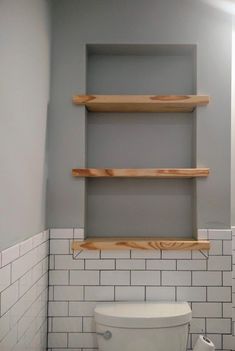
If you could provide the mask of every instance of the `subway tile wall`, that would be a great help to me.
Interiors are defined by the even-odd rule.
[[[4,251],[0,252],[0,351],[45,351],[47,346],[47,311],[48,289],[48,271],[49,237],[49,231],[44,231]]]
[[[233,227],[232,230],[232,251],[233,261],[232,278],[232,290],[233,310],[232,314],[233,326],[232,325],[234,338],[235,339],[235,227]],[[235,340],[234,341],[234,350],[235,348]]]
[[[217,350],[235,350],[235,341],[231,331],[235,324],[232,320],[234,316],[235,306],[232,305],[232,297],[235,297],[234,278],[232,281],[232,252],[232,230],[200,230],[199,235],[203,238],[210,238],[212,247],[207,258],[207,252],[191,251],[149,251],[141,250],[84,251],[73,254],[70,248],[72,239],[83,239],[83,230],[77,229],[51,229],[50,234],[50,262],[48,328],[48,345],[49,351],[91,351],[97,348],[93,315],[94,307],[101,302],[126,301],[148,301],[157,300],[188,301],[192,307],[193,313],[189,342],[189,351],[193,348],[199,334],[207,334],[214,342]],[[235,240],[235,229],[233,235]]]

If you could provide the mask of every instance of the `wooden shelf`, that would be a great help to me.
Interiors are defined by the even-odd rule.
[[[73,97],[73,103],[77,105],[82,105],[86,106],[89,111],[96,112],[94,111],[101,112],[192,112],[196,106],[208,105],[210,99],[209,96],[193,95],[77,95]]]
[[[83,241],[73,241],[71,247],[73,251],[88,250],[129,250],[133,249],[150,250],[210,250],[210,242],[206,240],[202,240],[198,241],[191,238],[159,238],[155,237],[143,238],[130,238],[120,237],[118,238],[90,238]]]
[[[142,178],[186,178],[203,177],[207,177],[209,174],[209,168],[160,168],[138,169],[113,169],[105,168],[101,169],[93,168],[81,168],[79,169],[73,169],[71,174],[75,177],[115,177],[126,178],[130,177],[137,178],[141,177]]]

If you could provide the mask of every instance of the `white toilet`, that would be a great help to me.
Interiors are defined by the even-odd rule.
[[[95,309],[95,317],[98,346],[100,351],[186,351],[187,342],[190,322],[192,317],[192,313],[189,305],[185,302],[149,302],[131,303],[115,303],[98,305]]]

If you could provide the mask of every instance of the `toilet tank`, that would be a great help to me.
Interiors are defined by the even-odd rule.
[[[186,351],[189,327],[189,324],[192,317],[192,313],[189,305],[185,302],[149,302],[131,303],[113,303],[98,305],[95,309],[95,318],[98,346],[100,351]]]

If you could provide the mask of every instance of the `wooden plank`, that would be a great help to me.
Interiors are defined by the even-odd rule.
[[[136,178],[140,177],[145,178],[184,178],[203,177],[207,177],[209,174],[209,168],[160,168],[138,169],[112,169],[106,168],[102,169],[92,168],[82,168],[78,169],[72,169],[72,175],[76,177],[118,177],[125,178],[132,177]]]
[[[208,105],[210,99],[209,96],[199,95],[77,95],[73,97],[73,103],[77,105],[82,105],[86,106],[89,111],[106,112],[192,112],[196,106]]]
[[[133,249],[148,250],[210,250],[210,242],[206,240],[202,240],[198,241],[190,238],[152,238],[122,238],[93,238],[87,239],[83,241],[73,241],[71,246],[72,250],[76,251],[85,250],[129,250]]]

